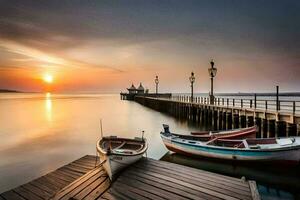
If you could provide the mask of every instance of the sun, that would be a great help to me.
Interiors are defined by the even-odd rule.
[[[44,82],[48,83],[52,83],[53,81],[53,76],[50,74],[45,74],[43,77]]]

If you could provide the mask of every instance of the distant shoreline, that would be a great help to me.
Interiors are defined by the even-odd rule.
[[[21,91],[16,90],[4,89],[0,89],[0,93],[24,93]]]

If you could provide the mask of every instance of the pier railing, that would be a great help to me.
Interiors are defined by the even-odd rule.
[[[257,99],[255,95],[254,98],[223,98],[215,97],[213,106],[214,105],[227,107],[246,108],[253,109],[257,109],[269,111],[274,111],[291,113],[296,114],[300,114],[300,101],[283,100],[261,99]],[[192,100],[191,96],[181,95],[177,96],[172,96],[172,100],[174,100],[182,102],[190,102],[210,105],[210,98],[208,97],[194,97]]]

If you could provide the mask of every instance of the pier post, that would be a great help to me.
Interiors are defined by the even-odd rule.
[[[269,138],[275,137],[275,120],[271,119],[269,120],[268,121],[268,134]]]
[[[262,127],[263,133],[263,138],[268,138],[268,120],[264,118],[263,120],[262,118],[262,126],[263,128]]]
[[[257,96],[255,92],[254,97],[254,109],[256,109],[257,105]]]
[[[245,115],[241,115],[240,118],[241,128],[245,128],[246,126],[246,116]]]
[[[276,86],[276,111],[279,111],[280,110],[279,105],[279,86]]]
[[[228,113],[227,114],[227,129],[232,129],[232,113],[230,112]]]
[[[212,126],[213,118],[212,114],[213,116],[213,112],[209,107],[208,112],[208,125],[210,129]]]
[[[201,113],[201,122],[200,120],[201,125],[204,125],[205,123],[205,108],[206,107],[202,106]]]
[[[223,112],[223,115],[222,120],[223,118],[222,128],[223,130],[227,130],[227,125],[226,127],[227,123],[227,113],[225,112]]]
[[[262,122],[261,118],[257,117],[255,119],[255,123],[257,127],[257,135],[256,133],[257,138],[259,138],[263,137],[262,134]]]
[[[219,115],[218,118],[218,130],[222,130],[223,128],[223,111],[219,111],[218,114]]]
[[[217,130],[218,128],[218,111],[217,110],[213,110],[213,126],[214,130]]]
[[[239,128],[239,114],[234,114],[233,117],[234,124],[233,122],[234,125],[235,130],[237,128]]]
[[[284,137],[288,136],[286,134],[286,122],[284,121],[277,121],[276,124],[276,137]]]
[[[254,126],[254,117],[252,116],[248,116],[248,127]]]
[[[292,123],[288,123],[287,126],[287,130],[288,136],[296,136],[297,134],[297,124]]]
[[[208,111],[207,106],[204,107],[203,118],[203,124],[206,128],[207,125],[208,119]]]
[[[195,105],[192,105],[192,119],[195,124],[196,121],[196,117],[197,111]]]

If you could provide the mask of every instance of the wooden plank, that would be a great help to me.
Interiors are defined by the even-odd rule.
[[[128,200],[129,198],[122,194],[118,192],[111,189],[108,190],[108,191],[104,193],[101,197],[103,197],[109,195],[109,198],[107,199],[111,200],[110,198],[111,196],[116,199],[119,200]]]
[[[80,162],[87,163],[87,164],[95,166],[95,164],[96,162],[96,165],[99,165],[100,161],[101,163],[100,159],[97,159],[97,164],[96,161],[96,159],[90,160],[92,159],[80,159],[82,160],[78,160],[75,162]]]
[[[74,176],[79,177],[83,175],[84,174],[80,172],[76,172],[67,168],[59,168],[58,171],[62,171],[69,175],[70,174]]]
[[[246,191],[237,189],[236,188],[228,187],[228,185],[212,182],[208,180],[204,180],[200,178],[197,178],[172,171],[173,170],[167,170],[160,168],[152,166],[148,166],[144,165],[143,167],[131,166],[135,168],[134,170],[143,169],[138,171],[142,172],[140,173],[145,173],[152,172],[151,174],[152,176],[165,177],[170,177],[190,183],[196,185],[201,186],[210,190],[218,191],[218,192],[226,194],[229,194],[236,197],[242,196],[245,198],[250,198],[250,190]]]
[[[258,191],[257,186],[255,181],[247,181],[249,182],[249,186],[251,191],[252,199],[255,200],[259,200],[261,199]]]
[[[210,185],[208,181],[204,181],[198,178],[193,177],[189,176],[185,176],[179,173],[167,172],[169,171],[165,172],[166,171],[160,172],[158,168],[158,171],[154,170],[152,175],[155,176],[162,178],[163,177],[167,177],[167,179],[172,178],[176,180],[180,180],[184,182],[188,183],[217,192],[232,196],[237,198],[241,196],[242,197],[245,199],[249,199],[251,198],[250,191],[246,191],[234,189],[223,184],[223,185],[218,184],[218,185],[211,184]],[[152,171],[152,170],[153,169],[149,170]]]
[[[218,191],[216,191],[205,188],[203,184],[199,185],[192,184],[188,182],[181,180],[172,177],[166,176],[164,176],[164,179],[168,179],[169,181],[176,182],[179,184],[183,185],[192,189],[200,191],[209,195],[217,197],[223,199],[229,199],[234,200],[238,199],[238,198],[230,196],[231,195],[221,193]],[[156,186],[159,187],[159,186],[160,185]],[[163,176],[162,174],[161,176]]]
[[[120,181],[116,181],[118,182],[115,182],[113,186],[110,188],[114,188],[117,187],[126,188],[126,190],[133,192],[142,196],[146,197],[150,199],[160,199],[160,197],[154,194],[150,193],[149,192],[138,189]]]
[[[82,184],[89,180],[91,178],[95,176],[99,175],[98,177],[102,175],[104,173],[103,168],[100,167],[96,169],[91,171],[85,175],[68,185],[59,192],[55,197],[55,199],[60,199],[64,197],[66,195],[71,192]]]
[[[73,166],[84,169],[88,171],[93,169],[95,167],[86,167],[86,166],[75,163],[73,163],[73,162],[68,165]]]
[[[33,193],[37,196],[38,196],[43,199],[49,199],[51,195],[52,194],[50,194],[47,192],[37,187],[30,183],[29,183],[22,185],[23,188]]]
[[[59,176],[56,175],[56,174],[50,173],[52,174],[48,174],[47,177],[49,177],[53,179],[58,182],[58,183],[62,185],[62,187],[63,187],[69,184],[70,182],[71,181],[67,181],[63,179]]]
[[[48,174],[49,175],[44,176],[43,178],[53,186],[59,189],[63,188],[66,184],[61,182],[59,182],[61,181],[56,179],[58,178],[53,177]]]
[[[57,189],[50,184],[50,183],[45,181],[43,182],[40,181],[41,178],[35,180],[29,183],[47,192],[52,195],[56,193],[59,190]]]
[[[88,155],[83,157],[79,160],[86,162],[95,163],[96,159],[96,156],[95,156]],[[97,157],[97,161],[100,161],[100,159],[101,158]]]
[[[56,170],[57,171],[55,171],[50,175],[55,176],[60,179],[70,183],[71,182],[73,182],[76,178],[71,177],[60,172]]]
[[[55,175],[61,177],[59,178],[69,182],[73,182],[76,178],[73,177],[68,174],[65,174],[60,171],[56,170],[57,171],[54,171],[52,175]],[[79,177],[78,175],[77,179]]]
[[[106,193],[102,194],[100,198],[110,200],[116,200],[121,198],[118,198],[112,194],[108,192],[104,192]]]
[[[139,176],[134,175],[136,174],[126,174],[125,177],[130,178],[136,180],[138,180],[146,184],[161,188],[162,189],[166,191],[172,192],[173,194],[177,194],[177,195],[185,197],[191,199],[204,199],[204,195],[200,196],[198,196],[192,193],[187,192],[184,190],[182,190],[178,187],[172,187],[175,186],[171,184],[171,182],[166,184],[162,184],[162,182],[156,181],[154,181],[145,177]],[[213,196],[210,196],[210,199],[213,199]],[[206,195],[206,199],[208,197],[209,195]],[[123,175],[122,176],[123,178]]]
[[[234,185],[238,185],[247,188],[245,189],[249,189],[247,185],[243,180],[232,177],[222,175],[206,171],[198,169],[196,169],[180,165],[163,161],[157,161],[147,158],[149,159],[145,159],[140,162],[136,163],[136,165],[142,164],[145,163],[148,165],[156,165],[157,167],[164,168],[169,170],[171,169],[178,172],[186,174],[191,176],[206,177],[209,179],[213,178],[213,179],[222,183],[226,183]]]
[[[143,165],[150,166],[154,165],[157,167],[162,170],[164,170],[171,173],[172,172],[177,173],[191,177],[193,177],[199,179],[204,179],[207,181],[212,182],[212,184],[219,184],[224,185],[249,192],[250,191],[248,185],[244,181],[235,178],[235,182],[234,180],[224,180],[224,178],[219,176],[217,175],[219,174],[209,173],[209,171],[206,175],[205,171],[201,171],[201,173],[197,173],[198,170],[196,169],[192,169],[186,170],[185,168],[181,169],[177,169],[178,166],[172,166],[172,164],[168,166],[161,166],[160,163],[149,162],[147,160],[146,163],[138,163],[137,166],[140,165],[145,166]]]
[[[69,164],[63,167],[65,168],[75,172],[80,172],[78,173],[84,174],[88,171],[90,171],[82,168],[81,168],[73,166],[72,166]]]
[[[75,174],[70,171],[63,169],[59,169],[55,171],[55,173],[60,174],[60,175],[68,177],[72,181],[82,176],[82,175]]]
[[[90,193],[89,192],[88,196],[85,197],[86,200],[92,200],[96,199],[102,195],[109,187],[110,185],[110,181],[108,177],[107,176],[104,182],[103,182],[96,188]]]
[[[95,166],[96,160],[96,158],[92,159],[93,160],[89,159],[83,159],[85,158],[81,159],[79,159],[72,162],[77,163],[79,163],[88,164],[92,166]],[[97,159],[97,163],[101,162],[100,161],[99,156]]]
[[[88,161],[84,161],[78,160],[80,161],[75,161],[69,164],[72,164],[84,167],[91,169],[95,168],[95,163],[87,162]],[[98,164],[99,166],[99,162],[96,166],[96,168]]]
[[[157,195],[161,198],[170,199],[187,199],[183,197],[176,194],[171,193],[173,192],[166,191],[160,188],[160,186],[156,187],[156,186],[149,185],[144,183],[139,180],[126,177],[124,177],[123,175],[119,177],[118,180],[119,182],[119,180],[124,183],[126,182],[127,184],[137,188],[141,190],[143,190]]]
[[[95,189],[95,187],[103,182],[106,178],[106,175],[104,178],[103,175],[105,175],[105,172],[101,171],[100,173],[97,173],[90,177],[85,181],[84,182],[80,182],[77,184],[76,184],[69,188],[71,189],[65,191],[63,196],[62,196],[61,200],[67,200],[72,197],[75,197],[78,199],[83,199],[90,191],[91,190]],[[84,197],[80,197],[79,196],[83,196]]]
[[[221,180],[222,181],[226,181],[231,180],[234,182],[239,182],[243,183],[244,182],[240,179],[223,175],[199,169],[192,168],[187,166],[177,164],[164,161],[158,161],[150,158],[146,158],[142,160],[139,162],[137,164],[145,162],[148,164],[148,163],[152,164],[157,165],[160,167],[165,167],[169,169],[172,167],[172,169],[176,169],[182,171],[186,171],[190,173],[195,174],[203,175],[212,176]]]
[[[211,184],[220,184],[224,185],[224,183],[227,183],[225,184],[234,188],[239,189],[246,191],[250,191],[247,183],[243,181],[244,182],[240,182],[240,181],[238,178],[239,182],[238,183],[233,181],[227,182],[225,182],[220,180],[219,181],[217,176],[210,176],[208,177],[204,175],[200,174],[201,175],[196,174],[192,174],[187,172],[188,171],[183,171],[175,169],[170,166],[169,167],[169,168],[158,166],[160,165],[153,165],[153,163],[147,163],[149,162],[145,163],[133,165],[135,167],[142,168],[146,167],[152,169],[157,169],[155,170],[163,171],[167,173],[171,173],[180,174],[184,176],[197,178],[198,179],[203,179],[210,182],[214,182]],[[196,170],[197,172],[197,169],[193,169]],[[171,169],[173,170],[170,170]],[[238,184],[235,184],[236,183]]]
[[[86,167],[95,168],[97,165],[97,163],[95,167],[95,163],[85,162],[80,160],[76,160],[78,161],[71,162],[74,163],[86,166]],[[98,163],[99,165],[99,162]]]
[[[26,199],[31,200],[35,199],[33,200],[43,200],[43,199],[32,192],[26,189],[21,186],[19,187],[18,187],[14,189],[13,190],[21,196],[25,198]]]
[[[114,193],[118,193],[118,194],[123,196],[121,197],[132,200],[138,199],[141,200],[149,200],[149,198],[147,198],[137,193],[132,192],[132,191],[127,189],[127,187],[120,187],[114,186],[116,187],[113,187],[111,191]]]
[[[129,171],[126,171],[126,175],[128,173],[129,176],[136,176],[144,178],[154,182],[156,182],[162,185],[162,186],[166,185],[176,189],[179,192],[187,193],[191,195],[193,198],[194,199],[204,199],[202,198],[211,199],[221,199],[198,191],[170,181],[162,178],[161,178],[159,174],[158,177],[152,176],[147,173],[148,172],[142,173],[133,173]]]
[[[12,190],[5,192],[0,195],[7,200],[26,200],[26,199],[19,195],[15,192]]]

